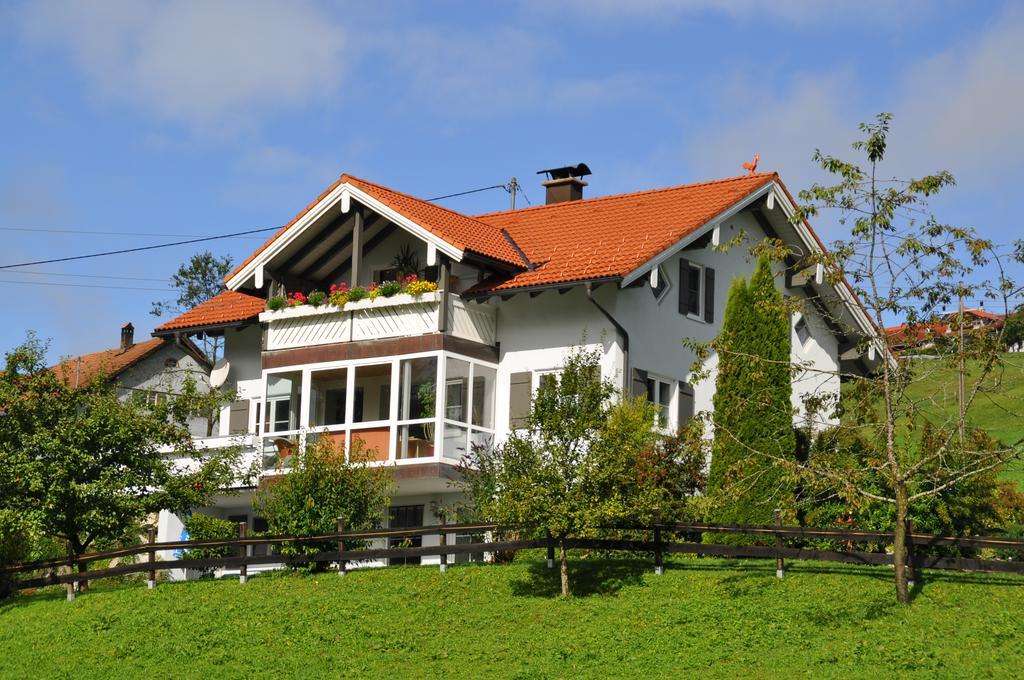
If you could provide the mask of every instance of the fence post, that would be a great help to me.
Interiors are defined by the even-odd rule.
[[[912,532],[913,532],[913,522],[909,517],[906,521],[906,560],[907,582],[908,589],[913,589],[916,575],[916,570],[914,566],[914,552]]]
[[[339,537],[338,544],[338,549],[339,555],[337,568],[339,576],[344,576],[347,572],[347,562],[341,555],[344,551],[344,540]],[[346,524],[344,517],[337,517],[337,527],[338,533],[344,533]]]
[[[546,534],[547,546],[547,568],[552,569],[555,567],[555,554],[554,552],[555,548],[553,539],[550,530],[547,530]]]
[[[441,530],[439,536],[439,543],[442,548],[447,547],[447,534],[445,530],[446,520],[443,515],[440,519]],[[442,552],[440,555],[440,559],[439,568],[441,573],[445,573],[447,569],[447,554]]]
[[[68,562],[69,570],[69,575],[72,576],[72,580],[68,581],[67,586],[67,601],[74,601],[76,596],[76,591],[77,583],[73,578],[75,573],[76,561],[73,554],[69,556]]]
[[[656,523],[654,526],[654,537],[655,551],[654,555],[655,561],[655,574],[660,577],[664,572],[661,536],[661,530],[660,523]]]
[[[781,509],[774,509],[775,538],[776,558],[776,575],[778,579],[783,579],[785,574],[784,561],[781,552],[783,545],[782,535],[778,532],[781,528],[782,524],[781,519]]]
[[[239,579],[240,584],[245,584],[247,580],[247,564],[240,564]],[[247,524],[244,522],[240,522],[238,526],[238,534],[239,538],[244,540],[246,538],[247,530]],[[239,545],[239,556],[243,558],[247,556],[248,546],[244,543]]]
[[[156,569],[154,568],[148,572],[147,588],[151,589],[155,588],[156,582]],[[147,530],[148,543],[152,546],[156,541],[157,532],[156,528],[151,526]],[[148,559],[151,565],[155,565],[156,559],[156,552],[151,548],[148,552]]]

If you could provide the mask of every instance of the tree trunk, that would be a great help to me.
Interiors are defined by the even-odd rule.
[[[84,579],[79,581],[78,582],[78,590],[81,594],[88,591],[88,581]],[[85,574],[88,570],[88,564],[83,561],[77,563],[78,570],[79,574]]]
[[[567,562],[567,551],[565,546],[564,539],[559,538],[559,545],[560,569],[561,595],[564,597],[571,597],[568,567]]]
[[[895,498],[896,502],[896,524],[894,533],[893,556],[897,600],[902,604],[909,604],[909,592],[907,579],[906,558],[906,534],[908,510],[907,494],[904,485],[898,484],[896,490]]]

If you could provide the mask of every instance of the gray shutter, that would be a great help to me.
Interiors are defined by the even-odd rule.
[[[632,374],[632,395],[647,397],[647,379],[648,375],[647,371],[641,369],[633,368],[631,372]]]
[[[233,435],[238,434],[243,434],[248,432],[248,420],[250,405],[249,400],[241,400],[230,403],[229,433]]]
[[[688,307],[688,284],[689,262],[684,258],[680,258],[679,265],[678,303],[678,310],[680,314],[686,316]]]
[[[531,405],[532,373],[528,371],[510,374],[509,399],[509,429],[515,429],[521,428],[527,425]]]
[[[679,386],[678,409],[678,420],[677,427],[681,428],[687,424],[693,417],[695,412],[694,391],[693,387],[684,381],[680,381]]]
[[[705,267],[704,296],[704,319],[706,323],[714,323],[714,313],[715,293],[714,289],[715,279],[715,271],[709,267]]]

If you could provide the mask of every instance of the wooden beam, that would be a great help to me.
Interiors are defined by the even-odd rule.
[[[351,284],[353,287],[359,285],[360,270],[362,263],[363,229],[363,208],[360,206],[355,212],[352,234],[352,280]]]

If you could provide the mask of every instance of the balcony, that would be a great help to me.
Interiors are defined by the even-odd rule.
[[[447,322],[445,332],[453,336],[490,346],[496,343],[496,309],[488,305],[464,301],[454,296],[435,292],[414,297],[406,294],[372,300],[368,299],[347,303],[343,310],[330,305],[295,307],[261,313],[260,320],[268,324],[266,350],[277,350],[358,341],[415,336],[439,332],[442,328],[442,299],[447,298]]]

